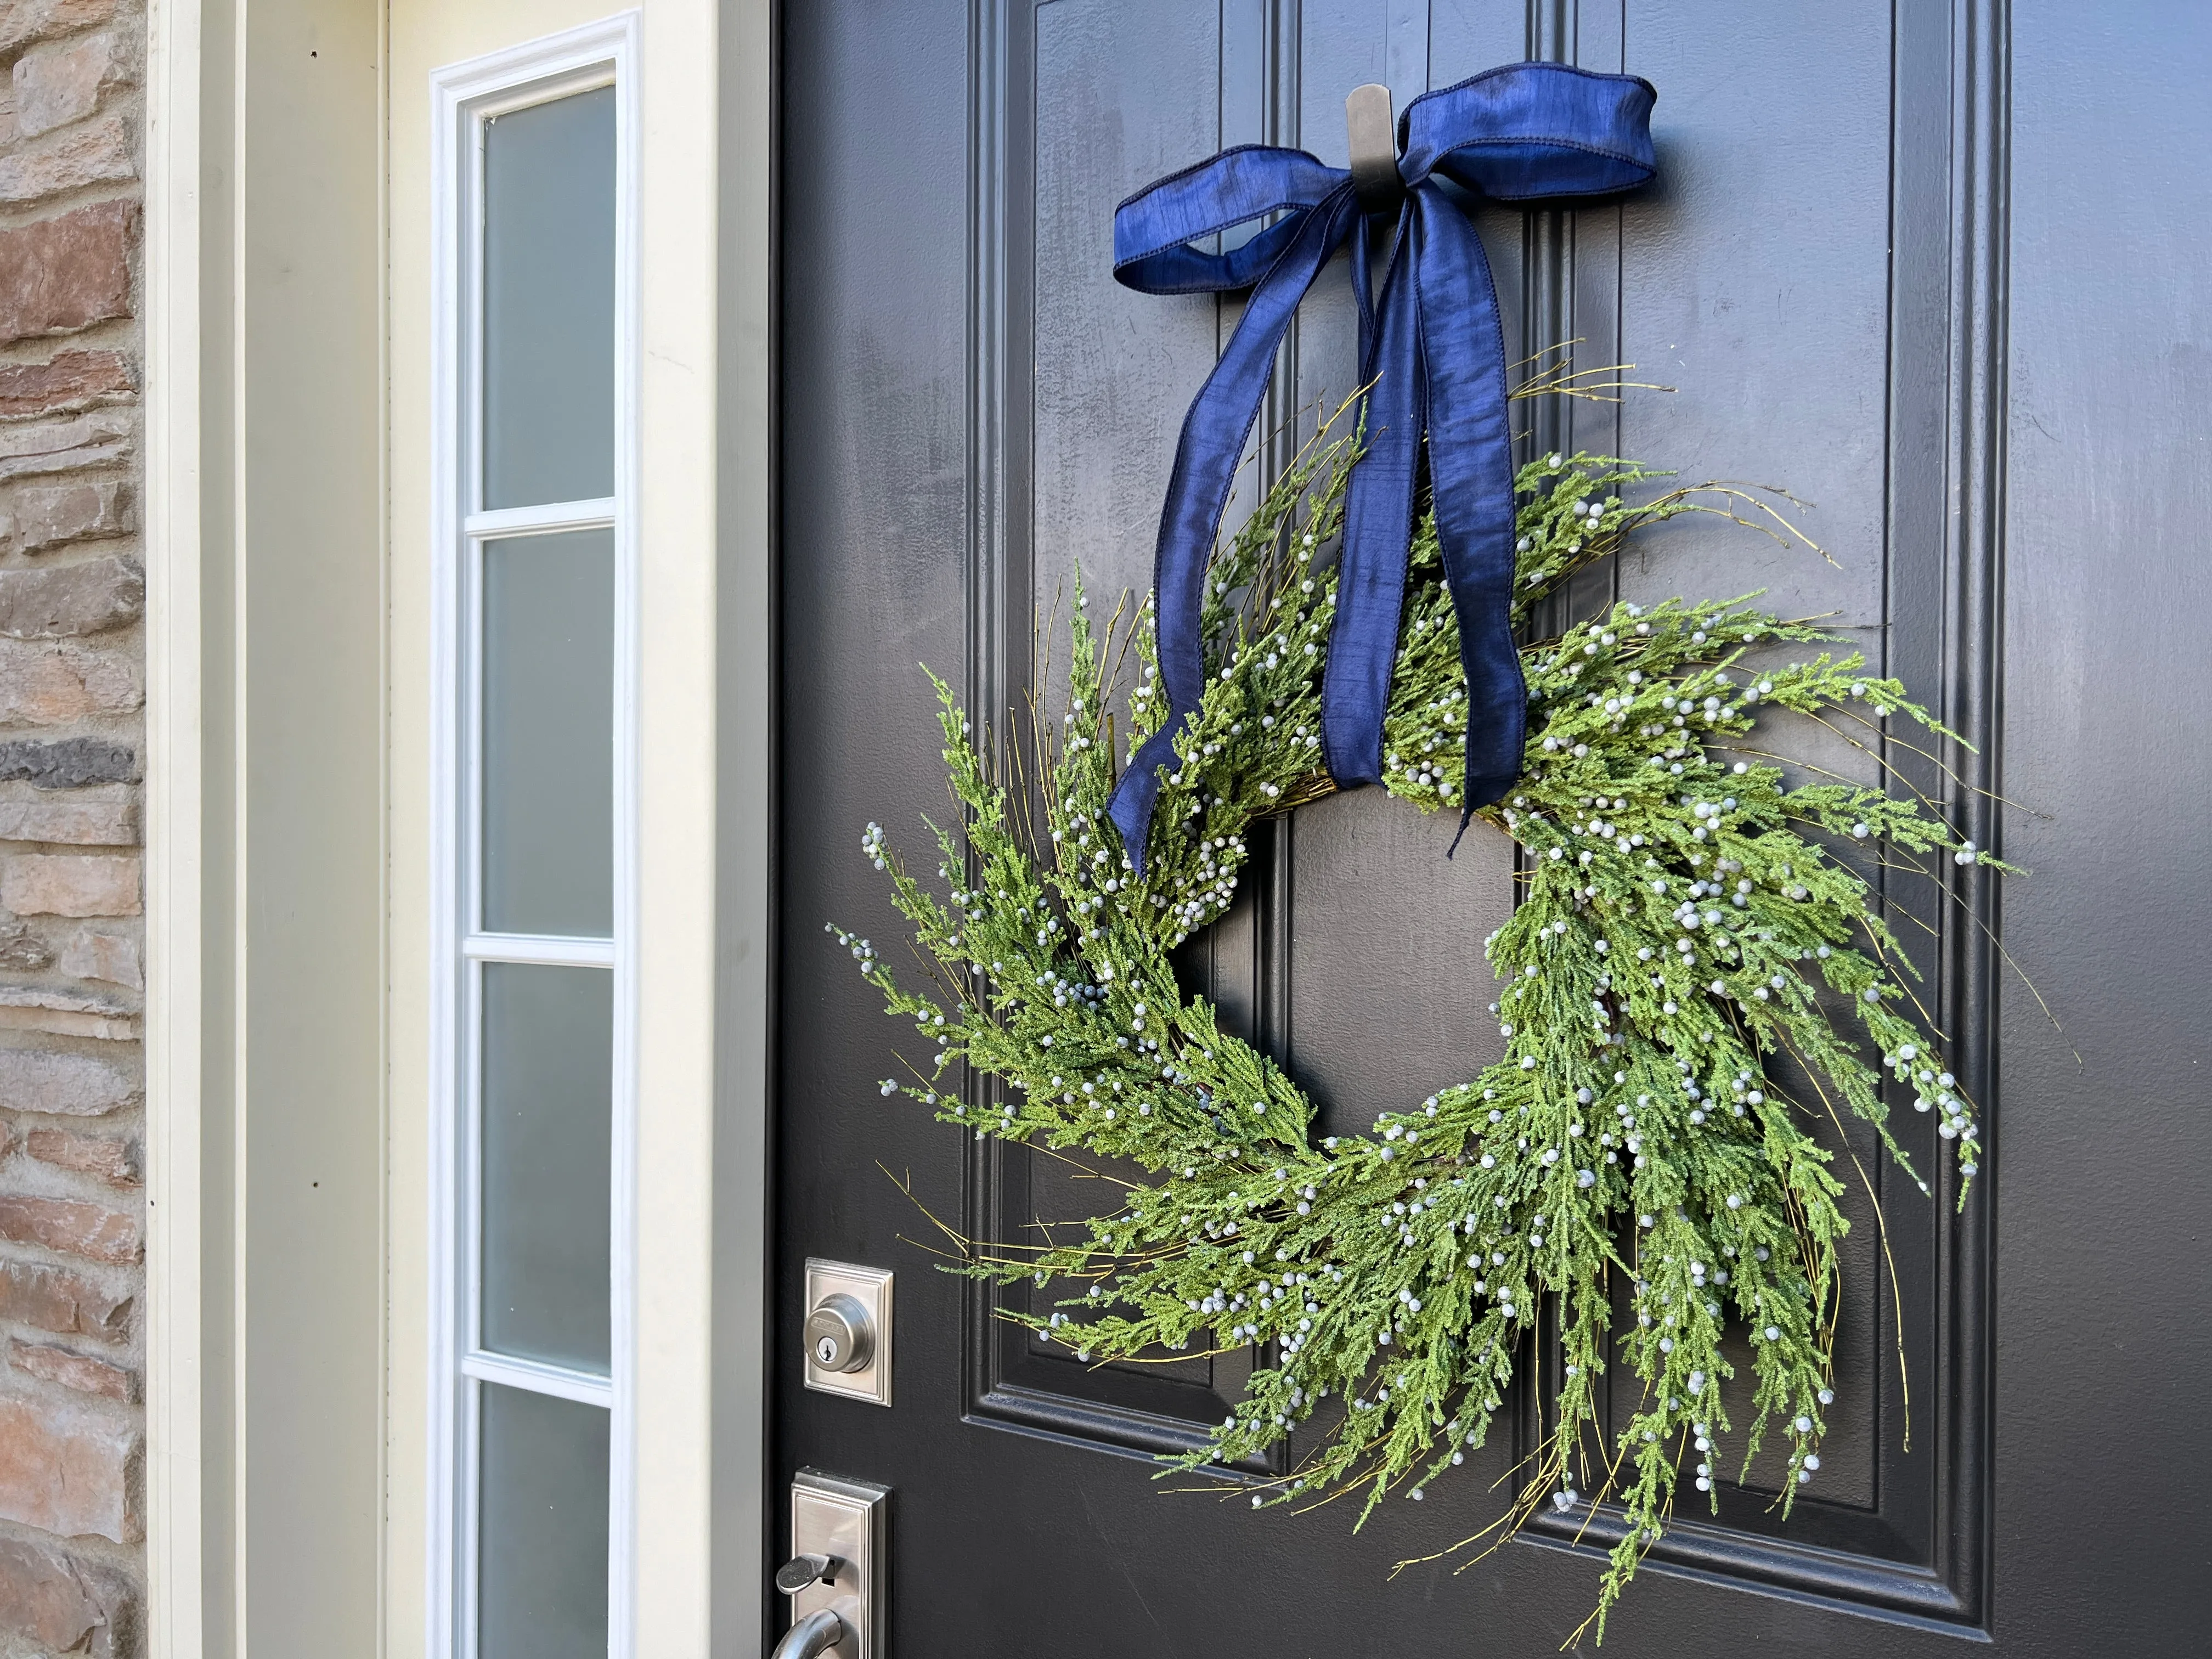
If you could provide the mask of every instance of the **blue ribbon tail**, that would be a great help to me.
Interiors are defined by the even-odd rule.
[[[1373,342],[1362,378],[1371,385],[1365,401],[1364,448],[1348,483],[1334,618],[1323,677],[1322,717],[1324,760],[1333,778],[1341,786],[1379,782],[1382,774],[1382,737],[1403,601],[1421,436],[1423,395],[1414,286],[1403,259],[1386,276]]]
[[[1139,747],[1109,799],[1108,817],[1115,826],[1133,870],[1140,877],[1146,869],[1149,829],[1157,802],[1161,769],[1175,762],[1172,738],[1182,725],[1181,720],[1172,720]]]
[[[1201,625],[1205,575],[1244,446],[1259,411],[1275,357],[1301,299],[1351,228],[1357,206],[1347,178],[1316,206],[1291,221],[1295,228],[1255,289],[1225,351],[1190,407],[1182,429],[1159,531],[1154,577],[1157,654],[1169,712],[1164,724],[1137,752],[1116,787],[1107,810],[1133,868],[1143,872],[1162,767],[1173,764],[1175,737],[1200,708],[1205,674]]]
[[[1480,237],[1470,222],[1433,183],[1423,182],[1415,193],[1414,276],[1418,289],[1421,352],[1428,393],[1429,457],[1439,546],[1456,617],[1468,697],[1462,811],[1496,801],[1509,789],[1520,770],[1526,726],[1526,687],[1510,618],[1517,530],[1504,345],[1494,284]]]

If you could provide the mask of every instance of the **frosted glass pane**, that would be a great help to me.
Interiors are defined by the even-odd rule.
[[[483,498],[486,507],[498,507],[604,497],[614,493],[615,90],[610,86],[498,116],[484,130],[484,221]]]
[[[479,1659],[606,1659],[608,1650],[609,1482],[610,1414],[601,1408],[491,1384],[482,1386],[479,1533]]]
[[[601,969],[489,963],[482,968],[482,1342],[488,1350],[606,1375],[611,1349],[611,973]]]
[[[494,931],[605,938],[612,936],[613,546],[611,531],[599,530],[492,541],[483,547],[483,927]]]

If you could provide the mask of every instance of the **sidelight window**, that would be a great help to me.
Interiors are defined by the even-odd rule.
[[[629,1199],[633,1110],[633,514],[629,479],[630,329],[628,26],[617,23],[441,75],[441,431],[438,441],[441,740],[437,954],[440,1328],[434,1334],[436,1403],[432,1651],[444,1659],[604,1659],[626,1651],[631,1375]]]

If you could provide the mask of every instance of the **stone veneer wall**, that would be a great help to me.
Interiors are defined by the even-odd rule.
[[[140,790],[144,652],[136,495],[140,452],[138,282],[144,21],[140,0],[0,0],[0,1655],[137,1653],[141,1644],[143,1282]]]

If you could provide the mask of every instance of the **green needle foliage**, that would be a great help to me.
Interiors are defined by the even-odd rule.
[[[1877,734],[1885,717],[1940,727],[1853,653],[1752,671],[1778,644],[1829,641],[1744,599],[1613,608],[1522,652],[1533,709],[1522,776],[1508,799],[1474,814],[1520,843],[1524,874],[1513,919],[1488,941],[1506,1054],[1474,1080],[1376,1119],[1372,1137],[1313,1139],[1314,1103],[1271,1059],[1221,1030],[1212,1006],[1179,989],[1170,953],[1228,908],[1257,821],[1322,796],[1319,700],[1352,442],[1322,434],[1213,562],[1206,590],[1206,693],[1160,791],[1146,873],[1137,876],[1105,814],[1118,766],[1163,720],[1149,605],[1096,633],[1078,594],[1059,728],[1033,708],[1024,744],[980,739],[945,683],[935,680],[958,827],[937,829],[941,892],[912,877],[871,823],[862,850],[890,879],[932,984],[902,989],[870,942],[838,931],[867,977],[934,1050],[901,1090],[974,1133],[1127,1160],[1146,1176],[1073,1244],[974,1254],[968,1272],[1084,1287],[1029,1323],[1089,1360],[1264,1344],[1271,1358],[1191,1468],[1253,1456],[1304,1425],[1297,1464],[1253,1504],[1311,1501],[1338,1489],[1413,1498],[1484,1441],[1547,1299],[1564,1365],[1543,1443],[1496,1536],[1510,1536],[1545,1499],[1570,1513],[1610,1503],[1626,1516],[1592,1614],[1598,1628],[1670,1516],[1680,1480],[1711,1492],[1724,1455],[1749,1462],[1770,1431],[1788,1443],[1784,1508],[1815,1474],[1832,1384],[1842,1185],[1811,1125],[1859,1116],[1911,1172],[1886,1122],[1885,1072],[1957,1151],[1961,1204],[1978,1158],[1976,1115],[1911,1012],[1909,969],[1858,872],[1833,857],[1828,842],[1993,863],[1917,802],[1836,781],[1792,787],[1741,746],[1769,708]],[[1459,802],[1466,696],[1432,519],[1419,526],[1386,735],[1387,791],[1428,811]],[[1697,510],[1737,517],[1730,493],[1678,489],[1632,507],[1620,492],[1656,476],[1630,463],[1555,455],[1521,472],[1516,627],[1564,580],[1644,526]],[[1638,1408],[1617,1436],[1600,1419],[1594,1382],[1610,1363],[1633,1371]],[[1732,1324],[1752,1345],[1747,1380],[1722,1350]],[[1117,733],[1115,668],[1139,670]]]

